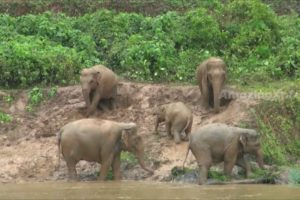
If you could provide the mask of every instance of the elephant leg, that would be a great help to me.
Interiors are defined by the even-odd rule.
[[[198,164],[199,168],[199,175],[198,184],[201,185],[205,184],[207,180],[208,175],[209,167],[204,165],[200,165],[200,167]]]
[[[232,170],[234,166],[236,163],[237,159],[237,155],[235,154],[236,155],[230,154],[225,154],[224,159],[224,171],[225,175],[229,176],[230,177],[232,173]]]
[[[111,155],[106,159],[103,159],[100,170],[100,175],[98,179],[102,181],[106,179],[107,174],[109,170],[112,165],[113,158],[113,154]]]
[[[109,102],[110,102],[109,105],[111,110],[115,110],[116,108],[116,103],[115,98],[111,98]]]
[[[68,175],[70,180],[76,180],[77,176],[76,167],[76,162],[75,162],[72,160],[68,160],[66,161],[68,170]]]
[[[114,86],[112,90],[112,96],[110,100],[110,105],[112,110],[115,110],[116,108],[116,101],[115,100],[117,96],[117,86]]]
[[[183,135],[185,135],[184,139],[183,137],[182,140],[187,141],[189,140],[189,136],[191,132],[193,120],[192,118],[186,123],[188,123],[186,128],[187,129],[183,130]]]
[[[167,121],[165,125],[166,127],[166,131],[169,137],[172,138],[173,137],[171,129],[172,123],[168,121]]]
[[[250,174],[251,170],[249,162],[248,163],[244,157],[243,155],[242,157],[241,157],[238,159],[236,164],[241,167],[245,170],[245,177],[248,178]]]
[[[98,91],[95,91],[95,93],[92,100],[91,105],[88,107],[87,112],[87,116],[89,116],[94,113],[95,110],[96,112],[97,106],[101,98],[101,96]]]
[[[191,148],[191,150],[197,161],[199,168],[199,180],[198,184],[201,185],[206,183],[208,175],[208,170],[209,172],[210,167],[212,164],[212,160],[211,155],[209,149],[201,148],[200,146],[196,146],[198,147]]]
[[[202,82],[202,84],[200,88],[201,90],[201,96],[202,102],[201,100],[202,105],[204,108],[208,108],[209,106],[209,95],[208,84],[206,79],[203,79]]]
[[[155,123],[155,127],[154,132],[156,134],[158,134],[158,127],[161,121],[157,116]]]
[[[174,126],[171,128],[171,131],[174,137],[175,143],[178,144],[181,142],[181,137],[180,133],[177,128],[178,127]]]
[[[105,112],[107,112],[109,109],[110,100],[108,99],[101,99],[99,105],[101,110]]]
[[[208,106],[212,108],[214,108],[214,91],[212,85],[209,84],[208,91]]]
[[[121,165],[120,158],[120,153],[117,153],[119,154],[115,156],[113,161],[112,166],[114,178],[114,180],[121,180],[122,178],[120,168],[120,163]]]

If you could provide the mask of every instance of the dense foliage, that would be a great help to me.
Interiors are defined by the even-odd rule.
[[[289,97],[282,99],[278,99],[274,101],[270,101],[266,100],[257,106],[254,113],[256,118],[257,126],[261,133],[262,137],[262,145],[265,157],[265,161],[269,164],[291,164],[297,162],[300,156],[300,140],[299,136],[300,120],[300,99],[298,94],[293,92]]]
[[[267,81],[276,79],[299,78],[300,74],[299,66],[300,58],[299,50],[300,44],[300,18],[296,14],[284,16],[277,16],[271,8],[259,0],[248,1],[236,0],[223,4],[218,0],[206,0],[196,8],[183,13],[171,12],[152,17],[134,13],[119,13],[108,10],[100,10],[96,12],[78,17],[70,17],[64,14],[57,14],[50,12],[35,15],[31,14],[15,17],[4,14],[0,15],[0,86],[28,86],[40,83],[48,84],[52,83],[65,84],[76,80],[81,69],[99,63],[105,64],[121,75],[136,80],[161,81],[184,81],[193,82],[195,70],[199,63],[210,56],[219,56],[225,59],[229,69],[229,77],[231,81],[243,84],[248,84],[252,81]]]

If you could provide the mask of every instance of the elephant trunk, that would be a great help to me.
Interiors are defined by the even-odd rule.
[[[222,88],[221,87],[222,84],[221,81],[214,81],[212,85],[213,86],[213,90],[214,104],[214,110],[215,112],[219,112],[220,108],[220,93]]]
[[[90,99],[89,94],[90,96],[90,90],[86,88],[83,87],[82,90],[83,96],[86,103],[86,106],[89,107],[90,105]]]
[[[146,171],[147,171],[152,174],[155,172],[151,169],[147,167],[146,166],[144,160],[144,153],[140,152],[139,151],[136,156],[139,163],[139,164],[142,168],[143,169]]]
[[[260,149],[256,151],[256,160],[258,164],[261,169],[264,169],[263,156],[262,149]]]

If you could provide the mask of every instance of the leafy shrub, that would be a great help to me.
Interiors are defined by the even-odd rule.
[[[298,50],[300,47],[300,34],[299,36],[300,28],[300,20],[298,15],[294,14],[290,16],[285,16],[281,17],[279,23],[280,21],[281,28],[280,32],[281,36],[281,43],[279,44],[278,51],[278,55],[276,58],[276,62],[277,66],[281,69],[283,75],[290,77],[294,77],[299,78],[300,76],[300,72],[299,68],[300,62],[300,54]]]
[[[300,157],[300,141],[297,137],[297,132],[299,132],[300,118],[300,99],[297,95],[291,96],[282,100],[271,101],[265,101],[260,104],[255,110],[255,115],[257,123],[258,128],[262,135],[262,145],[265,156],[265,161],[270,164],[274,163],[279,164],[287,164],[287,162],[293,163],[295,161]]]
[[[198,9],[194,10],[187,12],[187,13],[184,18],[185,24],[185,31],[186,35],[185,39],[187,47],[191,48],[204,49],[214,49],[218,50],[218,48],[216,47],[222,46],[222,39],[225,39],[222,37],[222,33],[220,30],[219,25],[215,18],[214,18],[208,14],[207,9],[206,11],[203,7]]]
[[[5,112],[0,111],[0,123],[7,123],[11,122],[13,118],[8,114],[4,113]]]
[[[153,80],[160,80],[164,77],[170,76],[171,74],[175,73],[175,66],[172,71],[171,67],[175,65],[175,60],[172,56],[175,50],[172,41],[166,42],[160,40],[154,37],[154,40],[146,40],[140,35],[133,35],[128,39],[127,43],[127,47],[126,51],[123,51],[123,59],[121,62],[122,69],[126,69],[126,75],[135,79],[140,80],[148,79]]]
[[[41,103],[44,98],[44,97],[43,93],[41,89],[37,87],[34,87],[29,93],[29,103],[32,105],[37,105]]]
[[[162,2],[173,7],[194,8],[185,12],[166,12],[160,15],[152,17],[134,13],[121,13],[103,9],[77,17],[70,17],[63,14],[56,14],[51,12],[35,15],[30,14],[17,17],[11,17],[7,15],[0,15],[0,79],[0,84],[6,86],[27,86],[39,83],[52,84],[70,83],[78,78],[78,74],[82,67],[88,67],[100,63],[106,65],[127,78],[136,80],[165,81],[195,81],[195,69],[203,60],[210,56],[220,56],[227,62],[230,82],[244,84],[252,84],[252,82],[266,82],[289,78],[299,78],[300,71],[298,66],[300,62],[299,49],[299,40],[300,23],[298,15],[284,16],[277,16],[271,8],[259,0],[248,1],[240,0],[227,1],[213,0],[202,1],[190,0],[172,2],[168,0]],[[77,9],[80,2],[76,0],[70,6]],[[101,4],[100,0],[96,3],[89,1],[93,7]],[[52,0],[60,5],[65,5],[66,1],[59,2]],[[138,1],[135,5],[145,5],[143,1]]]
[[[60,45],[56,45],[48,41],[38,37],[28,36],[23,36],[19,35],[15,40],[9,41],[2,41],[0,47],[0,85],[13,87],[21,85],[24,86],[39,83],[66,83],[75,80],[76,76],[81,68],[81,55],[74,50]]]
[[[92,37],[88,34],[86,34],[77,29],[73,28],[74,21],[70,18],[63,14],[57,14],[46,12],[40,15],[31,15],[21,16],[17,18],[16,23],[16,29],[19,34],[26,35],[35,35],[40,36],[49,40],[57,43],[65,47],[75,48],[77,52],[83,56],[83,64],[88,60],[93,61],[85,64],[92,64],[98,62],[97,55],[96,46],[94,41]]]

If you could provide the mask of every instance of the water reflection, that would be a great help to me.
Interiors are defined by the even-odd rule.
[[[152,182],[145,182],[123,181],[121,182],[51,182],[35,183],[13,184],[4,184],[0,185],[0,199],[83,199],[103,199],[107,200],[120,199],[132,200],[137,199],[163,199],[167,200],[171,199],[190,200],[195,199],[218,200],[253,200],[262,199],[266,200],[270,199],[275,200],[279,199],[292,200],[300,200],[300,187],[272,185],[237,185],[215,186],[203,186],[184,184],[172,184]]]

